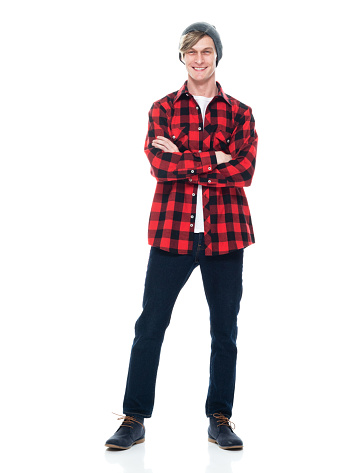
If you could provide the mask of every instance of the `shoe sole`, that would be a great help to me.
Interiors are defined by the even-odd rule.
[[[128,449],[137,444],[139,444],[145,442],[145,438],[141,439],[136,441],[128,447],[124,447],[112,444],[105,444],[105,447],[107,447],[115,449],[120,449],[124,450]]]
[[[215,439],[209,438],[208,439],[209,442],[217,444],[220,447],[218,448],[225,449],[232,449],[236,450],[239,449],[237,450],[243,449],[243,445],[241,446],[236,446],[224,447],[218,444],[218,443]]]

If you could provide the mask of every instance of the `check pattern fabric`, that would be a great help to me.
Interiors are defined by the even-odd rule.
[[[180,254],[191,254],[193,246],[198,184],[202,184],[205,255],[220,255],[249,246],[255,242],[251,216],[244,188],[251,185],[255,169],[258,138],[251,108],[224,92],[219,82],[216,81],[218,92],[208,105],[205,114],[204,126],[201,112],[193,95],[189,93],[187,79],[181,88],[153,103],[149,111],[148,131],[145,142],[144,150],[150,163],[150,173],[157,181],[148,224],[148,243],[163,250]],[[180,152],[167,152],[153,146],[151,141],[158,136],[163,136],[174,142]],[[222,151],[233,156],[229,162],[217,164],[215,151]]]

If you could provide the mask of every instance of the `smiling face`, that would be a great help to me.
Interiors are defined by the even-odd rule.
[[[199,82],[203,82],[211,78],[215,73],[217,56],[213,40],[210,36],[206,35],[199,40],[195,45],[187,50],[184,55],[184,60],[188,74],[192,79]]]

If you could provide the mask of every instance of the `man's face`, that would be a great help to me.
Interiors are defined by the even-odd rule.
[[[207,35],[202,38],[191,48],[184,53],[184,60],[188,73],[194,80],[203,82],[208,79],[214,74],[216,67],[216,60],[217,56],[213,40],[210,36]]]

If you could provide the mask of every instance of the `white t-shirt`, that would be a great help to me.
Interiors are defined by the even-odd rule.
[[[202,189],[202,185],[198,184],[197,196],[196,213],[196,217],[195,221],[194,232],[204,232],[204,217],[203,212]],[[192,95],[195,99],[200,107],[202,113],[203,123],[204,127],[205,112],[208,104],[214,97],[208,97]]]

